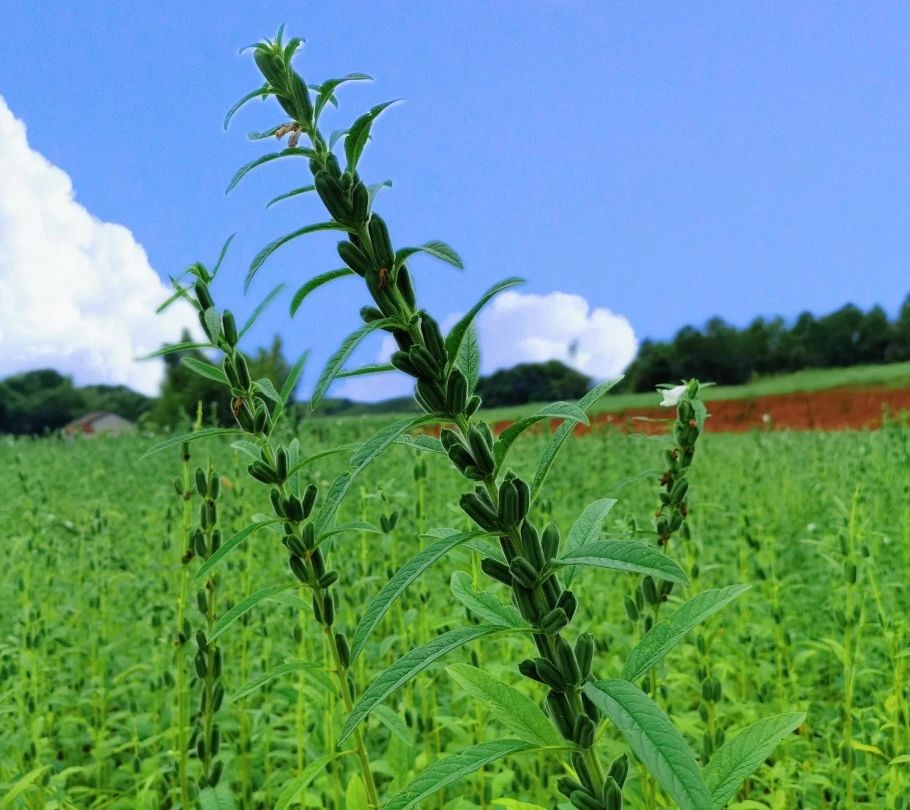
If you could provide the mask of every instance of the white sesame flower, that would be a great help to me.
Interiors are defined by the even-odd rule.
[[[688,387],[684,384],[671,388],[659,388],[658,392],[664,397],[660,403],[661,407],[675,407],[686,392]]]

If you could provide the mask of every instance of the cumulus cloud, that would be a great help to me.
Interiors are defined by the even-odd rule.
[[[146,394],[156,394],[163,372],[162,361],[137,362],[133,359],[177,339],[182,328],[195,321],[188,306],[178,306],[160,316],[154,312],[169,292],[150,265],[146,253],[125,226],[99,221],[75,200],[71,178],[28,145],[25,124],[16,118],[0,96],[0,377],[40,367],[52,367],[73,377],[78,384],[98,383],[125,384]]]
[[[602,307],[594,307],[581,295],[559,292],[544,294],[525,294],[509,290],[501,294],[482,312],[477,321],[483,374],[524,362],[540,362],[553,359],[559,360],[597,380],[619,375],[632,361],[637,353],[638,343],[633,329],[627,318]],[[410,393],[411,384],[405,376],[396,372],[376,376],[351,378],[339,387],[337,395],[357,400],[374,401]],[[394,340],[385,337],[376,358],[376,362],[386,362],[395,348]],[[458,318],[453,314],[442,325],[448,329]]]

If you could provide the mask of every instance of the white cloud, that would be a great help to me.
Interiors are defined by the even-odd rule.
[[[599,381],[618,375],[632,362],[639,347],[629,320],[603,307],[594,307],[581,295],[559,292],[544,294],[524,294],[507,290],[498,296],[481,314],[477,320],[482,362],[482,373],[486,374],[523,362],[541,362],[555,358]],[[372,376],[351,378],[338,388],[337,395],[363,401],[374,401],[410,393],[412,387],[408,378],[398,372]],[[396,346],[390,336],[385,336],[375,362],[386,362]],[[452,315],[443,322],[444,331],[454,324],[458,316]]]
[[[164,370],[161,360],[138,363],[134,359],[178,338],[183,326],[194,327],[194,317],[187,305],[177,306],[159,316],[154,311],[169,292],[150,265],[146,253],[126,227],[99,221],[75,200],[71,178],[28,145],[24,123],[17,119],[0,96],[0,377],[40,367],[51,367],[73,376],[77,384],[121,383],[148,394],[156,394]]]

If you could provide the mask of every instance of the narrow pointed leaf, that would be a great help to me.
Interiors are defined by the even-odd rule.
[[[279,395],[281,402],[285,407],[292,397],[309,356],[309,350],[303,352],[289,372],[288,376],[285,380]]]
[[[711,795],[694,757],[685,740],[666,715],[645,693],[627,681],[615,679],[587,683],[584,688],[585,694],[610,720],[625,737],[636,756],[644,764],[660,785],[679,806],[681,810],[713,810]]]
[[[250,595],[235,605],[220,617],[215,624],[207,641],[212,642],[222,635],[235,621],[261,603],[278,593],[293,587],[293,583],[287,583],[262,589]]]
[[[396,104],[397,99],[374,106],[366,113],[358,118],[350,128],[345,139],[345,152],[347,160],[347,168],[350,172],[355,170],[370,135],[371,127],[378,116],[391,105]]]
[[[570,529],[565,546],[565,553],[570,554],[587,543],[601,539],[603,523],[607,515],[616,503],[616,499],[604,498],[596,501],[588,505]],[[579,569],[573,568],[566,571],[565,587],[569,588]]]
[[[192,356],[185,356],[180,358],[181,364],[188,368],[197,374],[208,379],[229,387],[230,383],[222,369]]]
[[[252,261],[245,280],[245,290],[247,289],[257,272],[274,252],[291,241],[303,235],[323,231],[332,230],[348,232],[350,229],[338,223],[333,221],[318,223],[303,227],[272,241],[259,251]]]
[[[297,290],[292,300],[290,308],[290,313],[293,318],[305,298],[316,289],[336,279],[355,274],[350,268],[339,268],[318,275],[308,281]]]
[[[245,432],[239,429],[227,428],[207,428],[197,431],[169,438],[155,445],[143,455],[140,459],[141,460],[168,449],[182,444],[196,441],[207,438],[218,436],[234,436],[241,435]]]
[[[396,267],[400,267],[407,259],[416,254],[423,253],[432,256],[445,262],[461,270],[464,269],[463,261],[458,253],[450,246],[446,243],[438,240],[434,240],[417,247],[409,247],[398,250],[395,257],[395,263]]]
[[[326,532],[331,524],[340,505],[349,490],[353,480],[351,472],[343,472],[334,479],[322,503],[314,521],[314,527],[317,538],[321,538]]]
[[[540,421],[547,419],[559,419],[568,420],[574,423],[581,423],[588,424],[588,418],[584,411],[574,404],[566,402],[557,402],[545,406],[532,415],[519,419],[503,431],[499,436],[493,448],[497,469],[501,467],[512,445],[522,433]]]
[[[323,399],[333,381],[341,370],[350,355],[363,339],[377,330],[395,323],[392,319],[380,319],[364,325],[347,337],[339,348],[329,359],[315,387],[311,401],[311,409],[314,410]]]
[[[141,357],[136,358],[137,362],[175,353],[199,349],[208,349],[213,348],[210,343],[188,342],[183,343],[168,345]]]
[[[353,470],[358,474],[398,438],[412,429],[421,425],[434,421],[433,417],[425,415],[410,417],[398,420],[385,426],[364,442],[352,456],[350,463]]]
[[[343,77],[326,80],[317,88],[317,97],[315,105],[315,120],[318,121],[320,115],[325,106],[332,100],[336,89],[345,83],[359,81],[372,81],[372,77],[364,73],[352,73]]]
[[[293,661],[282,664],[256,676],[237,689],[230,697],[230,702],[235,702],[244,698],[261,688],[266,684],[285,675],[303,670],[312,671],[322,671],[323,667],[314,663],[303,661]]]
[[[779,715],[763,719],[746,727],[733,737],[727,740],[714,754],[703,770],[704,779],[711,792],[713,810],[722,810],[735,796],[745,779],[757,770],[779,744],[783,740],[804,722],[806,714],[800,712]]]
[[[270,93],[269,84],[264,85],[248,93],[232,105],[227,112],[224,119],[223,124],[224,129],[227,130],[231,120],[238,110],[251,101],[257,98],[265,99]]]
[[[336,375],[336,379],[346,378],[367,375],[376,373],[380,373],[398,371],[392,364],[387,364],[377,363],[350,370],[343,370]]]
[[[339,743],[344,742],[359,724],[367,717],[374,707],[382,702],[419,673],[444,656],[467,643],[492,634],[504,632],[503,628],[495,625],[476,625],[456,629],[443,634],[412,650],[398,660],[372,681],[361,695],[344,725],[338,739]]]
[[[266,205],[266,209],[279,202],[314,191],[316,187],[313,185],[309,185],[300,187],[276,196],[269,201]]]
[[[274,810],[288,810],[299,802],[300,797],[303,792],[318,776],[322,774],[332,760],[332,756],[322,756],[311,762],[283,788],[277,799]]]
[[[478,618],[486,622],[515,629],[527,629],[528,625],[517,610],[511,605],[504,604],[492,593],[474,590],[470,575],[463,571],[454,571],[450,581],[450,587],[455,598]],[[477,532],[474,537],[468,539],[466,544],[471,547],[474,541],[482,533]]]
[[[509,755],[533,750],[534,746],[524,741],[507,739],[477,744],[435,762],[416,776],[407,788],[390,799],[383,805],[382,810],[412,810],[420,805],[423,800],[445,787],[481,769],[490,763]]]
[[[520,691],[476,667],[466,664],[454,664],[446,668],[451,677],[474,698],[482,701],[490,707],[491,712],[512,734],[537,746],[551,746],[558,747],[565,744],[550,719],[546,716],[537,703]]]
[[[494,285],[483,294],[480,299],[453,327],[446,338],[445,344],[449,359],[457,357],[465,334],[482,308],[497,294],[511,287],[524,283],[524,279],[517,277],[510,277]]]
[[[280,522],[277,518],[255,522],[236,533],[221,545],[202,565],[193,577],[194,583],[200,583],[216,567],[239,545],[261,528]]]
[[[659,622],[651,628],[632,651],[624,664],[622,675],[624,679],[634,682],[649,672],[693,628],[720,610],[748,589],[749,585],[734,585],[721,589],[707,590],[697,595],[678,608],[671,617]]]
[[[236,232],[227,238],[222,247],[217,260],[211,272],[211,278],[214,279],[221,267],[232,242],[236,235]]]
[[[457,355],[454,360],[454,366],[464,374],[468,384],[468,392],[470,396],[474,394],[480,373],[481,357],[476,325],[472,323],[464,333]]]
[[[571,423],[565,423],[558,427],[551,437],[541,457],[533,480],[531,498],[535,499],[539,492],[553,463],[566,440],[571,434],[574,427]],[[596,386],[578,401],[578,405],[586,413],[590,413],[592,407],[616,385],[621,381],[622,376],[612,379]]]
[[[255,309],[251,315],[244,324],[239,333],[238,340],[244,336],[252,327],[261,315],[271,303],[281,292],[284,288],[284,283],[280,283],[269,292],[269,293]]]
[[[234,175],[228,185],[225,193],[229,193],[249,172],[258,167],[281,158],[292,156],[299,156],[311,158],[315,156],[315,152],[310,149],[298,147],[288,147],[278,152],[266,154],[242,166]]]
[[[654,547],[642,542],[617,540],[602,540],[585,544],[572,552],[564,555],[555,563],[559,566],[583,565],[642,574],[684,585],[690,584],[687,576],[677,563]]]
[[[353,634],[350,654],[352,663],[360,655],[373,631],[405,589],[432,565],[462,543],[483,534],[480,530],[469,532],[458,532],[438,540],[422,550],[401,566],[366,607]]]

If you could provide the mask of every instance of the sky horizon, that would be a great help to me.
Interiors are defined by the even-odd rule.
[[[292,321],[286,312],[293,291],[311,276],[339,265],[331,235],[304,237],[275,254],[243,297],[243,276],[252,257],[267,241],[324,216],[312,199],[263,208],[270,197],[306,182],[306,166],[291,159],[261,168],[226,197],[223,192],[236,167],[276,147],[244,137],[281,120],[273,103],[249,105],[225,133],[220,123],[228,106],[259,82],[251,57],[237,51],[285,23],[289,34],[308,38],[294,65],[310,83],[357,70],[372,74],[376,82],[343,89],[328,128],[345,125],[374,102],[403,98],[378,121],[362,165],[368,180],[394,180],[376,201],[398,247],[437,238],[450,242],[465,258],[464,274],[426,258],[412,264],[422,303],[445,323],[464,311],[495,281],[515,274],[529,282],[491,307],[480,324],[485,372],[520,361],[562,358],[594,377],[611,376],[646,338],[662,339],[716,315],[739,327],[758,316],[824,314],[851,302],[865,310],[878,303],[893,317],[910,289],[906,270],[910,124],[910,9],[897,4],[786,7],[640,4],[633,7],[571,2],[433,4],[417,13],[405,2],[273,4],[267,14],[243,7],[85,3],[10,3],[0,45],[9,58],[0,63],[0,378],[26,366],[56,365],[82,382],[121,382],[152,391],[160,366],[135,367],[132,358],[193,320],[186,315],[153,316],[168,278],[195,260],[213,262],[226,236],[237,234],[215,297],[244,317],[279,280],[288,287],[250,335],[250,349],[281,333],[289,356],[313,350],[304,392],[341,339],[356,328],[364,290],[346,280],[313,294]],[[332,395],[377,398],[407,392],[407,382],[387,376],[340,383]],[[355,354],[352,363],[376,361],[390,346],[378,339]]]

